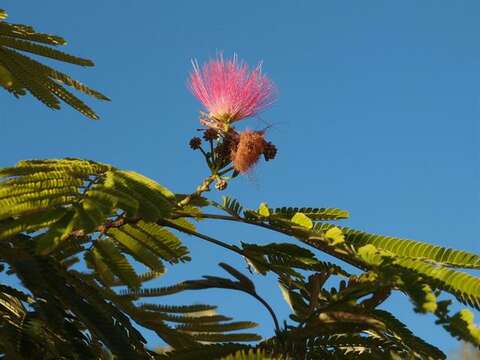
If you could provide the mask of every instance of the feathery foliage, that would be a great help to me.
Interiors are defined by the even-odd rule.
[[[81,66],[94,66],[93,62],[89,60],[67,54],[54,48],[66,44],[65,40],[59,36],[36,32],[31,26],[10,23],[2,20],[7,17],[6,12],[2,10],[0,14],[0,86],[17,97],[25,95],[27,91],[51,109],[60,109],[60,99],[87,117],[93,119],[98,119],[98,115],[82,101],[66,89],[63,85],[72,87],[76,90],[100,100],[109,100],[106,96],[97,91],[90,88],[74,79],[68,75],[59,71],[23,54],[25,52],[59,61]]]
[[[478,278],[459,269],[480,269],[480,255],[415,241],[373,234],[334,225],[330,222],[349,218],[349,212],[335,208],[311,207],[271,208],[263,201],[256,210],[244,208],[239,201],[227,196],[219,203],[202,196],[214,181],[217,189],[222,190],[240,173],[229,166],[233,152],[238,151],[237,132],[229,124],[205,130],[203,139],[211,144],[210,152],[203,151],[199,137],[191,141],[192,148],[200,149],[211,173],[192,194],[176,194],[143,175],[92,161],[76,159],[28,160],[0,171],[0,357],[8,359],[221,359],[226,360],[409,359],[422,360],[447,359],[442,351],[419,337],[391,313],[378,307],[398,290],[410,299],[416,312],[434,314],[437,323],[453,336],[480,348],[480,329],[474,322],[473,313],[467,309],[454,312],[450,309],[453,299],[480,310],[480,283]],[[88,117],[98,118],[91,109],[62,86],[66,85],[95,98],[108,100],[105,96],[62,73],[29,57],[25,53],[82,66],[93,66],[91,61],[64,53],[54,48],[66,43],[61,37],[36,32],[32,27],[4,22],[7,13],[0,9],[0,85],[17,97],[30,93],[51,108],[58,109],[62,100]],[[190,260],[188,250],[181,240],[185,234],[221,247],[243,257],[248,268],[262,275],[273,273],[291,312],[290,317],[281,324],[274,310],[258,291],[253,278],[225,263],[219,264],[229,277],[207,276],[166,285],[162,278],[168,267]],[[243,292],[262,305],[273,321],[274,335],[266,340],[250,330],[258,325],[251,321],[239,321],[217,313],[215,304],[163,304],[164,297],[207,289]],[[199,232],[190,219],[233,222],[260,227],[288,237],[297,243],[249,243],[231,244]],[[155,352],[147,346],[138,326],[152,330],[167,346]],[[261,147],[266,161],[274,158],[277,150],[273,144],[265,142]],[[340,263],[323,261],[322,254],[330,255]],[[219,125],[218,119],[202,119],[203,123]],[[345,271],[344,262],[357,269]],[[153,296],[155,303],[143,302]],[[451,296],[446,300],[439,300],[441,295]]]

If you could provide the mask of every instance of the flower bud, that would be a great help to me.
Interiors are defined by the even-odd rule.
[[[209,128],[205,130],[203,135],[203,139],[207,141],[211,141],[217,139],[218,135],[218,134],[216,130],[212,128]]]
[[[194,137],[190,140],[189,144],[190,148],[194,150],[196,150],[200,148],[201,144],[201,139],[198,137]]]
[[[276,157],[277,151],[277,149],[275,145],[271,142],[267,142],[264,147],[263,154],[266,161],[272,160]]]
[[[221,179],[216,182],[215,187],[216,189],[221,191],[226,189],[228,184],[226,180]]]

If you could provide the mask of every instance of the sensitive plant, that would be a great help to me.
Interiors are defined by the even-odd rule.
[[[209,113],[199,113],[204,135],[190,140],[190,147],[200,153],[210,173],[191,194],[179,194],[138,173],[89,160],[75,159],[28,160],[0,170],[0,356],[14,359],[423,359],[446,359],[442,351],[417,336],[391,312],[380,306],[394,293],[401,293],[409,298],[416,312],[435,316],[437,324],[453,336],[480,347],[480,330],[474,323],[471,308],[480,309],[480,279],[460,269],[480,269],[480,255],[412,240],[366,233],[338,225],[350,215],[343,209],[315,207],[272,207],[263,202],[253,208],[246,208],[239,201],[227,196],[216,202],[204,194],[212,190],[224,191],[235,178],[249,172],[262,157],[267,161],[275,158],[278,149],[265,138],[265,130],[236,129],[238,122],[265,110],[275,99],[274,85],[257,67],[251,70],[235,57],[229,61],[220,57],[201,67],[195,63],[188,85]],[[62,61],[76,59],[45,46],[38,48],[34,41],[54,46],[62,42],[59,37],[36,33],[31,27],[4,22],[0,23],[0,67],[1,84],[15,95],[32,94],[53,108],[58,107],[58,97],[89,117],[97,117],[57,87],[61,82],[92,95],[96,93],[70,78],[11,49],[14,43],[20,51],[36,50]],[[272,319],[272,337],[262,338],[252,330],[257,324],[247,320],[237,321],[216,312],[216,306],[208,304],[165,304],[162,297],[210,288],[242,292],[261,304]],[[163,279],[166,267],[190,261],[190,254],[183,240],[185,234],[221,247],[245,260],[245,270],[239,270],[218,259],[225,276],[205,276],[172,284]],[[253,241],[234,244],[198,231],[195,223],[200,220],[212,226],[217,222],[232,222],[273,231],[294,242],[264,244]],[[255,277],[273,273],[292,312],[287,320],[280,318],[254,284]],[[149,348],[137,325],[152,330],[166,346],[161,351]],[[13,288],[4,280],[15,277],[22,284]],[[452,310],[452,303],[466,305],[460,312]],[[335,263],[324,261],[323,253],[338,259]],[[12,55],[21,60],[22,66],[12,66]],[[256,275],[246,275],[248,268]]]

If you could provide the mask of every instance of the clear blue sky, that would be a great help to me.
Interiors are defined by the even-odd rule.
[[[97,68],[85,69],[59,65],[63,69],[113,98],[110,104],[86,99],[102,116],[101,122],[90,121],[68,108],[56,113],[27,97],[18,101],[5,92],[0,92],[1,118],[0,166],[8,166],[21,159],[72,156],[92,159],[141,172],[178,192],[190,192],[207,172],[197,155],[185,145],[198,127],[197,112],[201,106],[184,87],[192,56],[204,61],[222,49],[226,55],[235,53],[252,64],[263,59],[265,71],[279,87],[279,102],[259,117],[242,123],[252,129],[272,125],[267,135],[279,148],[278,159],[258,166],[252,179],[244,178],[231,184],[227,192],[252,207],[265,200],[272,206],[288,205],[347,208],[352,214],[346,225],[369,231],[417,239],[478,252],[480,215],[479,190],[480,47],[478,42],[480,1],[381,1],[111,1],[6,1],[1,4],[10,13],[10,21],[34,25],[38,30],[62,35],[70,42],[67,51],[94,59]],[[199,240],[185,238],[195,260],[190,264],[180,266],[154,285],[169,284],[176,280],[221,273],[214,263],[225,260],[243,269],[243,261]],[[190,293],[182,298],[185,302],[214,301],[220,305],[220,312],[263,323],[258,331],[268,336],[273,325],[264,310],[251,299],[236,293],[210,291]],[[414,316],[409,303],[399,295],[388,306],[420,335],[447,351],[458,346],[429,316]],[[283,241],[283,237],[227,224],[213,227],[201,224],[206,233],[233,243]],[[273,278],[258,279],[259,290],[271,300],[276,311],[283,316],[288,312]],[[155,345],[154,337],[147,334],[151,345]]]

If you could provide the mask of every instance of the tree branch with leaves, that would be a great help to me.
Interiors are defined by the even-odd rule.
[[[480,255],[412,240],[367,233],[337,225],[350,214],[342,209],[318,207],[273,207],[261,202],[257,209],[247,209],[238,201],[226,195],[219,203],[206,196],[214,183],[216,191],[224,191],[237,177],[246,175],[261,159],[272,161],[278,152],[274,144],[266,140],[264,130],[237,130],[237,123],[266,109],[275,101],[275,87],[258,66],[252,69],[236,58],[217,57],[201,67],[195,62],[189,81],[191,91],[204,105],[206,112],[199,113],[203,135],[190,140],[190,147],[201,154],[210,173],[191,194],[177,194],[139,173],[92,161],[72,158],[22,161],[13,166],[0,169],[0,272],[3,278],[14,277],[22,284],[16,287],[0,282],[0,356],[18,359],[109,359],[113,357],[133,359],[404,359],[446,359],[442,351],[419,337],[390,312],[378,307],[393,294],[399,292],[409,298],[416,312],[434,314],[437,323],[455,337],[475,346],[480,347],[480,329],[475,325],[471,308],[480,309],[480,279],[461,269],[480,269]],[[93,62],[60,52],[54,48],[65,43],[61,37],[35,32],[32,27],[0,21],[0,81],[3,87],[17,97],[29,92],[50,107],[58,109],[60,99],[90,118],[98,118],[94,112],[64,88],[61,83],[104,101],[108,98],[65,75],[22,54],[26,52],[82,66],[92,66]],[[245,268],[255,274],[250,277],[219,259],[219,264],[230,277],[209,276],[151,288],[147,283],[163,276],[168,266],[190,261],[189,251],[182,239],[185,234],[230,251],[245,260]],[[208,304],[163,304],[162,297],[211,288],[244,292],[260,303],[272,319],[273,335],[265,339],[251,331],[257,324],[251,321],[237,321],[216,312],[216,306]],[[282,236],[291,242],[263,244],[218,239],[196,229],[195,223],[201,220],[212,225],[219,221],[266,229]],[[288,319],[282,319],[255,286],[255,277],[273,273],[292,312]],[[149,348],[137,325],[152,330],[169,347],[162,353]],[[450,310],[452,302],[464,304],[466,308],[456,312]],[[333,256],[337,262],[322,261],[323,254]],[[356,271],[346,271],[345,264],[352,266]],[[156,303],[144,302],[148,298],[156,298]]]

